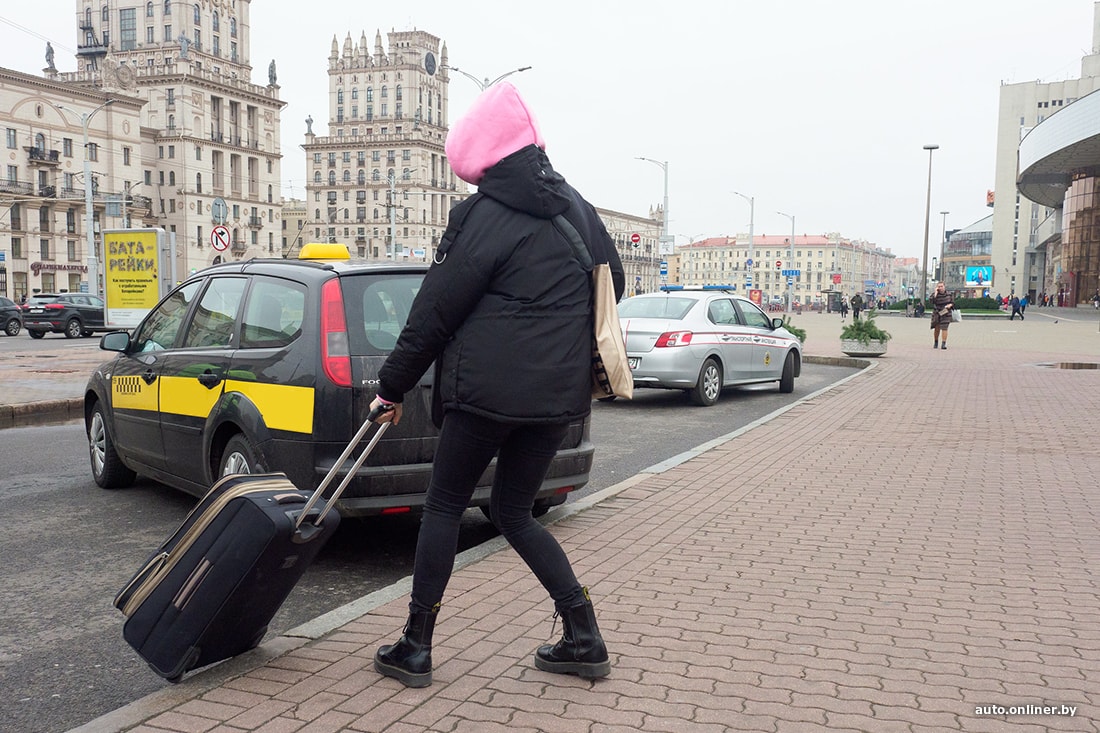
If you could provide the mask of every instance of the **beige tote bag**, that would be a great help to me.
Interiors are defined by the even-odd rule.
[[[609,265],[605,263],[594,266],[592,274],[594,297],[594,337],[592,361],[593,371],[593,397],[599,399],[612,397],[633,398],[633,378],[630,370],[616,305],[613,280]]]

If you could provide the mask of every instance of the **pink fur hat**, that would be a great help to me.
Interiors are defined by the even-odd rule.
[[[506,81],[493,85],[479,95],[469,110],[452,125],[446,140],[445,151],[452,169],[462,180],[477,185],[488,169],[509,155],[531,144],[545,149],[545,143],[535,118],[514,86]]]

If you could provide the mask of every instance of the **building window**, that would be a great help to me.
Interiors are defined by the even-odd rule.
[[[88,159],[91,161],[98,161],[98,144],[94,143],[88,143]]]
[[[196,176],[195,185],[196,189],[196,193],[202,193],[202,174],[197,172]]]
[[[132,50],[136,49],[137,30],[136,8],[128,8],[119,10],[120,26],[120,44],[122,50]]]
[[[154,6],[151,1],[146,4],[146,17],[154,17]]]
[[[200,5],[196,3],[193,7],[193,21],[195,25],[201,25],[201,18]]]
[[[164,10],[163,8],[164,15],[171,15],[171,6],[172,0],[164,0]]]
[[[220,18],[218,12],[215,11],[212,15],[212,31],[216,33],[220,32]]]
[[[40,239],[40,259],[45,260],[52,260],[50,249],[50,239]]]
[[[169,23],[164,26],[164,35],[163,40],[166,42],[171,42],[175,39],[172,38],[172,27]]]
[[[146,43],[151,44],[155,42],[155,28],[152,26],[147,26],[146,31]]]
[[[168,148],[168,158],[170,159],[174,159],[175,147],[174,145],[169,145]]]
[[[109,10],[107,5],[103,5],[101,11],[101,21],[105,23],[109,22]]]
[[[122,148],[123,158],[123,163],[126,167],[131,165],[131,148],[125,146]]]
[[[7,148],[12,149],[17,149],[18,143],[17,131],[12,128],[7,128],[6,132]]]
[[[232,38],[237,38],[237,22],[235,18],[230,18],[230,34]]]
[[[22,248],[22,242],[21,238],[13,237],[11,238],[12,254],[13,258],[18,259],[26,258]]]

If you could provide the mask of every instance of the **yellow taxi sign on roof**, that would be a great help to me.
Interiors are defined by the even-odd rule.
[[[338,243],[306,243],[300,250],[298,258],[305,260],[350,260],[350,254],[346,245]]]

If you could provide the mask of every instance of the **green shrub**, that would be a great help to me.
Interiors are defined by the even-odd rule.
[[[806,330],[795,326],[791,323],[789,315],[784,315],[783,318],[782,327],[799,339],[800,343],[805,343],[806,335]]]
[[[876,325],[873,312],[867,312],[864,316],[845,325],[840,336],[842,340],[857,340],[866,345],[872,341],[884,343],[893,337]]]

